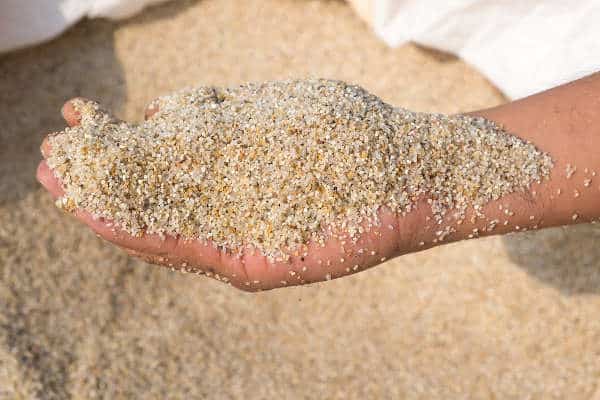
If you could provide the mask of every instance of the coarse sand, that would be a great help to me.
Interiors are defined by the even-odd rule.
[[[588,225],[457,243],[398,258],[369,271],[326,283],[250,295],[209,279],[197,279],[132,260],[56,209],[50,197],[34,180],[42,136],[65,128],[58,111],[65,100],[79,95],[95,99],[127,121],[141,120],[145,105],[158,96],[191,85],[218,86],[302,77],[328,77],[356,83],[391,104],[414,110],[449,114],[493,106],[505,99],[479,74],[457,59],[410,45],[393,50],[384,46],[342,1],[301,0],[184,0],[153,8],[126,22],[85,21],[50,43],[0,57],[0,351],[0,398],[80,399],[109,398],[319,398],[344,399],[385,398],[428,399],[551,398],[588,399],[598,395],[600,371],[600,268],[600,231]]]
[[[70,211],[79,208],[109,220],[134,236],[149,233],[205,241],[238,254],[249,247],[259,250],[273,260],[312,242],[325,246],[326,230],[343,233],[349,240],[357,241],[363,231],[379,224],[378,213],[384,207],[401,216],[411,212],[419,199],[426,198],[438,223],[443,223],[449,213],[454,213],[453,223],[461,223],[468,208],[479,212],[484,205],[548,177],[552,164],[550,157],[489,121],[473,116],[417,113],[392,106],[358,86],[328,79],[304,79],[245,84],[229,88],[202,87],[185,89],[159,98],[153,105],[156,112],[143,124],[129,124],[112,117],[95,103],[78,99],[72,103],[79,114],[80,124],[50,137],[51,154],[46,161],[62,183],[66,193],[56,204]],[[452,229],[451,225],[444,225],[439,232]]]

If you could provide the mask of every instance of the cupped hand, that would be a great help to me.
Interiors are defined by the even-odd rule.
[[[153,234],[143,234],[139,236],[131,236],[106,219],[94,217],[83,209],[73,211],[74,216],[103,238],[128,252],[132,256],[143,259],[147,262],[189,272],[206,275],[247,291],[256,291],[328,280],[358,272],[378,264],[394,256],[431,246],[436,227],[429,223],[431,214],[427,207],[420,205],[407,216],[398,217],[385,210],[380,211],[380,226],[371,227],[355,241],[345,240],[342,233],[326,240],[324,246],[312,243],[289,254],[289,258],[284,261],[271,259],[250,248],[245,249],[239,254],[220,248],[201,240],[190,240],[169,236],[163,238]],[[63,194],[61,183],[43,159],[37,169],[37,178],[53,197],[57,199]],[[63,106],[62,113],[69,127],[78,125],[80,117],[70,101]],[[47,158],[52,150],[46,138],[41,147],[42,155]],[[149,106],[144,115],[150,119],[157,110],[154,106]]]

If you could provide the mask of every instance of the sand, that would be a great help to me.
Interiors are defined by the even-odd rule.
[[[51,152],[46,160],[65,191],[55,204],[66,211],[81,209],[109,221],[135,237],[144,233],[203,241],[241,256],[250,246],[273,260],[286,257],[315,242],[323,246],[332,232],[343,232],[340,237],[356,244],[363,232],[382,225],[377,215],[383,207],[400,216],[414,211],[418,199],[426,200],[439,227],[438,236],[451,232],[464,221],[466,210],[477,210],[478,216],[494,226],[500,221],[485,217],[479,208],[514,192],[526,191],[531,184],[548,178],[552,165],[551,157],[490,121],[472,116],[419,113],[391,106],[359,86],[329,79],[301,79],[248,83],[229,88],[207,87],[189,88],[158,98],[153,116],[139,125],[115,119],[96,102],[77,99],[71,103],[81,119],[78,125],[48,136]]]
[[[43,134],[64,128],[58,110],[65,99],[78,95],[93,97],[126,119],[140,119],[145,105],[155,97],[187,85],[222,85],[293,77],[322,76],[356,82],[392,104],[420,111],[451,113],[496,105],[505,99],[475,71],[452,57],[411,46],[391,50],[383,46],[343,2],[294,0],[207,1],[166,4],[123,23],[84,22],[49,44],[0,57],[0,305],[0,398],[358,398],[592,398],[600,378],[600,306],[599,231],[588,225],[452,244],[397,259],[355,276],[317,285],[255,294],[242,293],[212,280],[197,278],[135,262],[59,211],[33,178]]]

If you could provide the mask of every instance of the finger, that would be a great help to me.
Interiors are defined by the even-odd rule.
[[[226,283],[230,283],[239,288],[246,290],[255,290],[265,285],[266,280],[259,286],[248,287],[243,285],[248,281],[246,269],[241,260],[225,252],[208,242],[197,240],[183,240],[174,236],[142,233],[138,236],[133,236],[121,229],[109,220],[94,217],[88,212],[81,210],[76,210],[73,215],[101,237],[110,242],[141,258],[147,262],[189,272],[199,273]]]
[[[245,266],[241,262],[240,258],[235,257],[220,250],[210,243],[198,240],[183,240],[173,236],[143,233],[138,236],[133,236],[118,227],[106,219],[93,217],[90,213],[80,210],[76,210],[74,215],[101,237],[110,242],[125,249],[129,253],[150,263],[164,266],[178,270],[202,274],[225,283],[230,283],[239,288],[252,291],[264,286],[266,281],[259,286],[248,287],[244,285],[248,280]]]
[[[147,263],[164,266],[168,266],[168,261],[166,258],[145,253],[140,252],[132,249],[124,248],[123,249],[128,255],[132,257],[137,258]]]
[[[158,255],[167,255],[175,252],[179,246],[178,239],[169,236],[162,238],[158,235],[154,234],[142,234],[139,236],[133,236],[118,228],[110,221],[103,218],[94,217],[88,212],[81,210],[77,210],[73,213],[77,218],[86,224],[99,235],[117,245],[138,251]],[[64,193],[62,186],[44,160],[39,165],[37,171],[37,179],[46,189],[55,198],[61,197]]]
[[[134,249],[124,248],[122,249],[130,256],[141,260],[147,263],[166,267],[170,268],[174,270],[182,270],[186,272],[201,273],[206,272],[200,268],[193,265],[187,261],[180,258],[162,256],[146,253],[141,252]]]
[[[155,100],[154,100],[146,107],[144,115],[145,119],[146,120],[150,119],[153,115],[157,113],[159,109],[158,102]]]
[[[81,119],[80,114],[76,110],[74,106],[73,102],[77,100],[83,101],[87,101],[86,99],[77,97],[70,100],[65,103],[62,108],[61,111],[63,117],[69,126],[73,127],[79,124]]]
[[[64,194],[62,187],[57,179],[45,161],[41,161],[38,166],[36,176],[38,180],[44,187],[54,198],[58,198]]]
[[[51,150],[51,146],[48,139],[48,136],[45,136],[43,140],[41,145],[40,148],[41,153],[44,158],[48,158],[50,156]]]

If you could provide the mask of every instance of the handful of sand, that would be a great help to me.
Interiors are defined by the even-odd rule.
[[[132,235],[148,232],[208,241],[236,252],[250,245],[269,256],[277,256],[312,241],[323,243],[329,229],[345,231],[352,240],[378,222],[377,215],[382,206],[402,215],[411,212],[419,199],[426,198],[439,221],[450,211],[459,221],[470,207],[477,211],[486,203],[546,178],[552,166],[551,158],[530,144],[504,131],[492,122],[480,118],[418,113],[390,106],[360,87],[333,80],[291,80],[222,88],[203,87],[185,90],[157,99],[158,112],[142,124],[130,124],[113,119],[93,102],[79,102],[74,105],[81,116],[81,124],[64,130],[49,139],[53,150],[47,161],[63,185],[65,196],[58,203],[64,207],[84,209],[95,215],[109,219]]]

